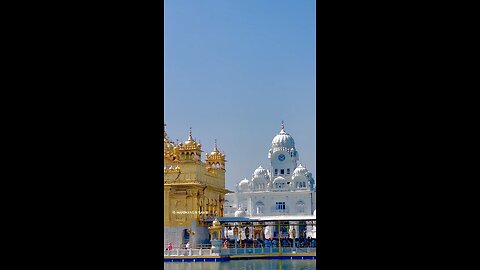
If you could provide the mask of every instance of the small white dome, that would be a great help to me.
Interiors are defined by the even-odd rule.
[[[280,176],[276,178],[275,178],[273,182],[274,184],[279,183],[285,182],[286,181],[285,178],[284,178]]]
[[[268,171],[261,166],[260,166],[254,171],[253,176],[254,178],[261,177],[267,175],[268,175]]]
[[[244,179],[243,180],[239,182],[238,187],[240,191],[245,191],[249,189],[249,180],[247,180],[246,178]]]
[[[273,183],[272,188],[277,189],[291,188],[290,187],[290,186],[286,184],[286,179],[282,177],[279,176],[273,180]]]
[[[244,211],[240,208],[236,211],[235,211],[234,215],[236,216],[234,217],[244,217],[246,216],[246,212]]]
[[[300,164],[294,171],[293,173],[293,177],[304,176],[305,176],[309,173],[307,169],[305,168]]]

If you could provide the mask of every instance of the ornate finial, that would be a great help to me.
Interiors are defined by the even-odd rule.
[[[284,130],[284,122],[282,119],[281,124],[281,129]]]
[[[190,126],[189,132],[189,136],[188,140],[190,141],[194,140],[192,138],[192,129]]]
[[[215,138],[214,148],[214,152],[218,152],[217,144],[217,140]]]

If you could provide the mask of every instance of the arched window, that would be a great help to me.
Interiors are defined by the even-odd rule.
[[[264,206],[263,202],[260,201],[256,203],[255,206],[255,213],[258,214],[263,214],[264,212]]]

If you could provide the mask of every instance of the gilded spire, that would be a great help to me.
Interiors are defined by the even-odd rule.
[[[215,139],[214,147],[213,151],[215,152],[219,152],[217,146],[217,140]]]
[[[184,144],[187,146],[192,146],[197,145],[195,141],[192,136],[192,129],[190,126],[189,131],[189,136],[187,140],[186,140]]]
[[[189,132],[189,136],[188,141],[193,141],[192,134],[192,129],[190,126]]]

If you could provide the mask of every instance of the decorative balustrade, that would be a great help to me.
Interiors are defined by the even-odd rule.
[[[212,249],[180,249],[164,250],[164,256],[205,256],[218,255],[223,256],[249,254],[255,255],[272,254],[279,254],[280,252],[279,247],[262,247],[264,248],[243,247],[233,248],[224,248],[220,249],[220,253],[212,253]],[[281,247],[281,253],[285,255],[288,254],[309,254],[316,253],[316,248],[310,247],[301,248],[285,247]]]

